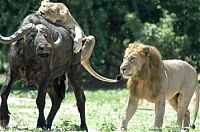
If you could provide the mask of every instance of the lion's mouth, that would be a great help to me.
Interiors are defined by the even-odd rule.
[[[124,79],[128,79],[132,76],[134,75],[132,74],[122,74],[122,75]]]

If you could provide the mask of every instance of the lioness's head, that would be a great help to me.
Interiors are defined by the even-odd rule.
[[[64,22],[68,20],[65,19],[67,19],[67,15],[69,14],[69,9],[62,3],[56,3],[50,2],[46,0],[43,0],[41,3],[41,5],[38,10],[37,13],[44,17],[46,19],[54,23],[58,21]]]
[[[141,71],[143,66],[144,66],[146,62],[147,64],[149,53],[149,48],[151,48],[146,45],[136,42],[134,43],[130,43],[128,47],[129,48],[126,48],[124,57],[123,62],[120,67],[120,71],[123,77],[127,79],[132,76],[137,76],[140,71]]]

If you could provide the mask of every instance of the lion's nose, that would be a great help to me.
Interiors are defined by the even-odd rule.
[[[122,73],[125,73],[126,69],[127,71],[127,66],[121,66],[121,68],[120,68]]]
[[[123,68],[122,70],[123,74],[126,70],[126,68]]]

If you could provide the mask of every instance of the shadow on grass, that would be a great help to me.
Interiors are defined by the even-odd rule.
[[[108,90],[121,89],[126,87],[125,83],[127,82],[124,80],[121,81],[116,83],[109,83],[100,81],[95,79],[91,79],[90,81],[83,81],[83,88],[86,90],[92,91],[101,90],[99,89],[104,90]],[[13,91],[18,91],[20,93],[25,93],[31,90],[37,90],[37,87],[33,85],[24,85],[26,84],[22,81],[16,81],[18,82],[14,83],[11,89],[11,93]],[[69,83],[69,90],[68,88],[67,92],[73,92],[73,89],[71,85]],[[1,80],[0,83],[0,88],[2,88],[4,81]]]

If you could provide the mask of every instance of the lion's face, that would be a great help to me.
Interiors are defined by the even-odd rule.
[[[140,49],[138,50],[137,48],[133,49],[135,48],[130,48],[130,44],[129,47],[126,49],[124,57],[123,62],[120,67],[120,72],[125,79],[127,79],[132,76],[136,76],[137,75],[139,71],[141,71],[142,66],[146,63],[146,59],[147,57],[145,53],[146,48],[142,49]]]
[[[62,21],[60,22],[66,21],[68,12],[69,12],[68,8],[62,3],[56,3],[44,1],[43,2],[42,0],[41,5],[37,12],[39,14],[46,19],[54,23],[58,22],[56,21]]]

